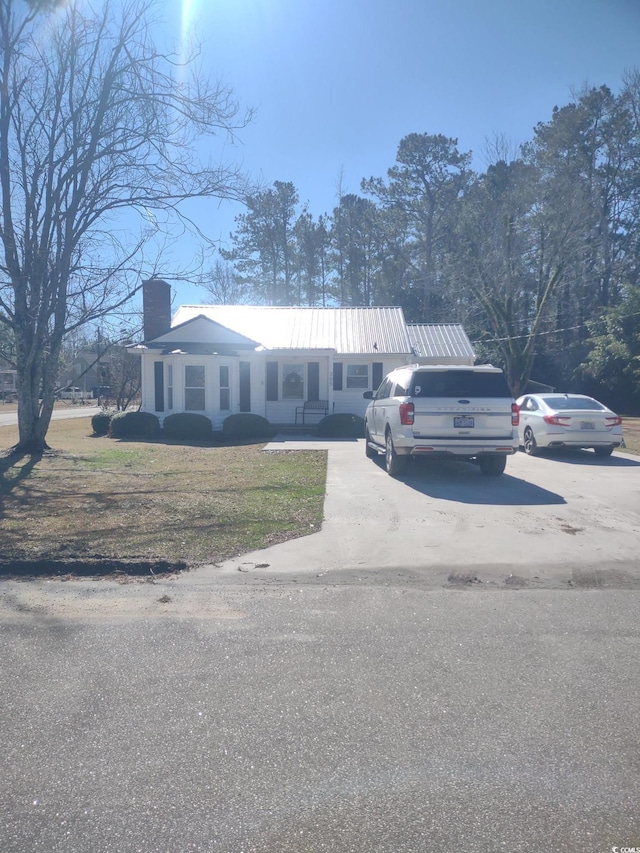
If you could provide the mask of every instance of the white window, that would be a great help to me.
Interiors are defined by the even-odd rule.
[[[304,399],[304,364],[283,364],[282,399]]]
[[[358,364],[346,364],[346,387],[349,389],[369,389],[369,368],[368,364],[356,365]]]
[[[205,411],[205,369],[204,365],[185,365],[185,410],[190,411]]]
[[[220,410],[226,411],[230,409],[230,391],[229,370],[229,366],[219,366],[220,402]]]
[[[167,410],[173,410],[173,365],[169,364],[167,366]]]

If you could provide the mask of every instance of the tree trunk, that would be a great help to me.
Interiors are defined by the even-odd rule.
[[[18,444],[13,448],[13,452],[25,455],[40,455],[50,447],[45,440],[53,409],[53,399],[40,402],[37,390],[33,390],[27,383],[22,382],[18,390],[18,417],[19,439]]]
[[[36,329],[34,337],[28,323],[20,322],[21,318],[17,314],[16,332],[17,368],[20,379],[18,390],[18,419],[19,441],[12,451],[26,455],[40,455],[50,448],[45,440],[51,419],[55,397],[55,385],[59,363],[61,341],[53,345],[44,341]],[[44,397],[40,400],[40,394],[44,389]]]

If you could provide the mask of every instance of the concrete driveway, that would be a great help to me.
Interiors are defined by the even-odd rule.
[[[482,476],[476,466],[467,462],[419,461],[401,481],[387,476],[381,456],[378,463],[365,457],[363,440],[322,442],[279,440],[268,445],[265,452],[285,452],[298,449],[326,448],[329,452],[324,524],[320,532],[201,569],[185,577],[185,583],[201,582],[221,573],[325,575],[329,573],[352,574],[392,572],[395,581],[402,577],[425,586],[470,584],[492,586],[547,588],[640,586],[637,552],[640,532],[640,459],[620,452],[603,461],[587,451],[529,458],[522,452],[508,460],[506,474],[495,479]]]

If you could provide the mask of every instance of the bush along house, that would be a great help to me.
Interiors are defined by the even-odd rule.
[[[344,308],[272,307],[245,305],[183,305],[172,319],[170,284],[158,279],[143,282],[144,342],[131,348],[141,356],[142,393],[141,410],[155,414],[161,419],[176,412],[194,412],[206,415],[218,431],[228,414],[246,412],[260,415],[274,425],[313,424],[329,413],[364,414],[367,402],[362,392],[376,389],[387,371],[407,363],[473,365],[475,356],[470,341],[460,324],[407,324],[401,307],[356,307]]]

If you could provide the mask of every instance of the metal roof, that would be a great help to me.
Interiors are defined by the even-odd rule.
[[[407,324],[407,330],[415,355],[420,357],[474,360],[475,354],[471,343],[462,326],[458,324]]]
[[[411,355],[412,347],[402,309],[398,307],[372,307],[326,308],[255,306],[238,305],[184,305],[179,308],[172,322],[172,327],[189,322],[199,316],[204,316],[219,324],[259,343],[266,349],[332,349],[341,355],[368,353]]]

